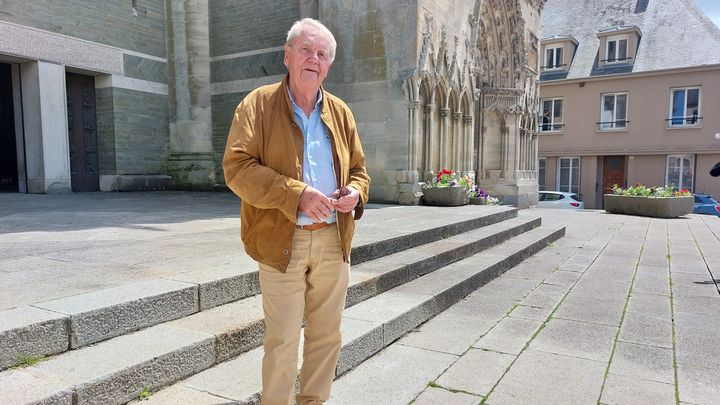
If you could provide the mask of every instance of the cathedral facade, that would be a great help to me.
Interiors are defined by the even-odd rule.
[[[0,142],[4,148],[0,185],[9,191],[44,192],[75,190],[224,189],[221,161],[233,109],[247,93],[258,86],[282,80],[285,72],[282,60],[285,35],[294,20],[307,16],[320,19],[333,31],[339,44],[336,59],[326,82],[327,89],[345,100],[354,112],[373,182],[370,194],[371,201],[407,204],[419,204],[421,183],[445,168],[475,178],[479,186],[508,203],[524,207],[537,201],[537,35],[543,0],[371,0],[337,1],[310,0],[257,2],[229,0],[139,0],[116,2],[70,0],[59,5],[31,0],[3,2],[0,27],[5,39],[0,45]]]

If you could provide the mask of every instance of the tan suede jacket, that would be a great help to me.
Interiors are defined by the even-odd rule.
[[[247,254],[260,263],[266,264],[284,272],[290,260],[292,240],[297,220],[299,199],[307,184],[303,182],[303,156],[304,140],[302,131],[296,123],[288,94],[286,77],[283,82],[258,88],[246,96],[236,108],[225,151],[223,165],[226,184],[241,198],[241,235]],[[321,119],[329,129],[333,150],[334,165],[338,187],[351,186],[360,192],[360,200],[354,214],[337,212],[337,221],[345,261],[350,262],[351,243],[355,227],[354,220],[360,218],[367,200],[370,180],[365,167],[365,159],[352,113],[343,101],[323,90]]]

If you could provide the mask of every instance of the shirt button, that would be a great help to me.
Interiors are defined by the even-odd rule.
[[[286,255],[286,257],[289,253],[288,249],[283,249],[282,251],[283,255]]]
[[[284,270],[287,268],[287,265],[283,264],[281,264],[280,267],[283,271]]]

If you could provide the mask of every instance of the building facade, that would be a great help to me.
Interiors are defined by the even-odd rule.
[[[544,9],[541,24],[542,65],[540,78],[539,151],[539,189],[575,192],[583,195],[586,208],[602,208],[602,195],[609,192],[615,183],[623,187],[637,183],[653,186],[667,185],[720,197],[720,180],[709,175],[710,168],[720,160],[720,95],[720,30],[697,9],[692,0],[605,0],[588,5],[584,2],[549,0]]]
[[[417,204],[421,182],[445,167],[475,177],[481,186],[518,206],[529,206],[537,200],[537,38],[542,0],[387,0],[341,1],[133,0],[113,2],[72,0],[61,2],[6,0],[0,18],[0,145],[2,152],[0,186],[7,190],[38,193],[61,191],[180,189],[224,189],[221,161],[233,109],[248,92],[261,85],[276,82],[284,78],[283,47],[286,32],[293,22],[305,16],[322,19],[336,35],[339,49],[326,88],[347,101],[355,115],[373,181],[370,197],[372,201]]]

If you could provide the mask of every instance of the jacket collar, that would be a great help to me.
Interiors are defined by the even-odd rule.
[[[292,107],[292,103],[290,99],[289,86],[289,74],[286,75],[281,84],[280,89],[283,94],[288,110],[290,118],[294,120],[294,115]],[[325,91],[324,86],[321,86],[320,89],[322,100],[320,111],[321,117],[326,118],[330,116],[330,111],[327,100],[328,93]]]

